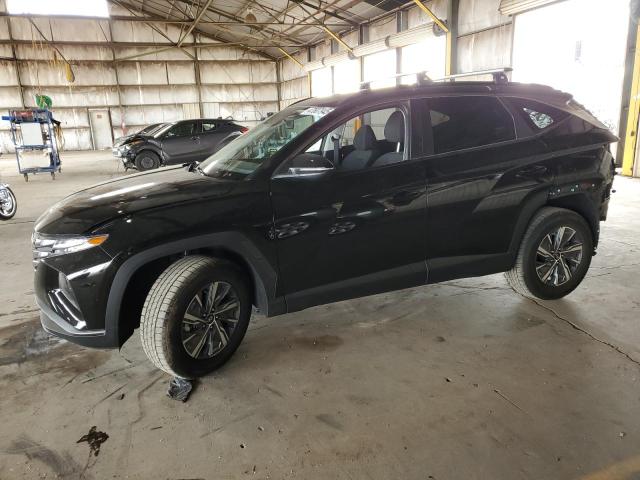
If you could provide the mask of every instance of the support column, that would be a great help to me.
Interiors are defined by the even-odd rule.
[[[636,28],[635,50],[632,71],[632,76],[626,124],[622,162],[622,174],[628,176],[632,176],[633,174],[637,141],[639,116],[640,112],[640,100],[638,96],[640,93],[640,24]]]
[[[445,75],[452,75],[457,73],[457,50],[458,28],[458,10],[459,0],[448,0],[447,7],[447,19],[448,31],[446,34],[446,56]]]

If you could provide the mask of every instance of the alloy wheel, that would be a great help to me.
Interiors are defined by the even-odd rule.
[[[583,240],[578,232],[572,228],[567,226],[561,226],[544,236],[539,245],[536,252],[536,272],[539,278],[545,285],[554,286],[560,286],[570,281],[582,262],[583,256]]]
[[[203,360],[212,358],[221,352],[227,345],[235,329],[240,316],[240,301],[237,293],[230,283],[220,281],[209,283],[198,291],[189,304],[185,312],[181,326],[181,334],[183,346],[188,355],[195,359]]]
[[[15,201],[9,190],[4,190],[0,194],[0,214],[5,217],[9,217],[14,213],[15,209]]]

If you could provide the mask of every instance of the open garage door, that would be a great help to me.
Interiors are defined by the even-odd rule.
[[[596,0],[567,0],[520,14],[515,17],[513,52],[513,81],[544,84],[572,94],[578,102],[582,103],[617,135],[618,131],[629,13],[628,0],[611,0],[605,4]],[[606,25],[602,24],[606,17]]]

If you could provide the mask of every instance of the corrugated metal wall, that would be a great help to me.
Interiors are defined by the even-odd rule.
[[[0,17],[0,56],[0,111],[5,112],[9,109],[35,106],[34,94],[41,93],[52,97],[54,116],[62,122],[66,149],[92,149],[93,145],[88,112],[92,108],[109,109],[114,137],[135,131],[151,123],[198,117],[201,109],[204,117],[232,117],[242,124],[251,126],[271,112],[279,110],[276,63],[256,54],[232,47],[197,48],[187,47],[187,51],[196,57],[200,72],[200,89],[198,85],[196,62],[176,48],[115,63],[114,59],[145,53],[170,44],[169,40],[144,23],[115,20],[75,20],[51,18],[35,18],[34,25],[26,18]],[[56,51],[42,41],[38,29],[49,39],[59,42],[79,42],[78,45],[58,45],[59,50],[71,63],[75,78],[73,84],[67,81],[63,62],[56,61]],[[0,151],[12,151],[7,121],[0,123]],[[156,28],[175,42],[181,31],[174,26],[158,24]],[[158,47],[148,46],[94,45],[99,42],[157,43]],[[210,44],[212,40],[189,35],[184,43],[202,42]],[[112,14],[125,16],[129,13],[113,7]],[[10,39],[21,42],[13,47],[7,43]],[[5,9],[0,1],[0,11]]]
[[[143,23],[118,20],[91,20],[35,19],[34,23],[45,35],[58,41],[86,42],[86,45],[62,45],[57,48],[72,62],[76,80],[73,84],[66,81],[63,64],[55,63],[55,50],[37,41],[39,34],[28,19],[2,17],[0,21],[0,41],[11,38],[25,43],[16,46],[0,45],[0,110],[21,107],[20,83],[24,106],[35,106],[34,94],[43,93],[53,98],[55,115],[63,122],[66,149],[89,149],[93,147],[88,111],[92,108],[109,108],[114,138],[152,123],[198,117],[232,117],[241,123],[251,126],[270,113],[310,95],[310,82],[306,71],[289,58],[283,58],[277,64],[254,53],[231,47],[185,49],[196,57],[200,72],[200,88],[198,83],[196,62],[176,48],[115,63],[113,59],[144,53],[155,48],[148,46],[97,46],[90,42],[142,42],[169,45],[167,38]],[[500,0],[459,0],[457,73],[511,65],[512,35],[512,19],[499,13]],[[396,32],[397,26],[395,13],[371,22],[366,28],[369,42]],[[431,21],[417,6],[405,10],[407,28],[413,28]],[[311,48],[313,61],[332,54],[329,38]],[[424,2],[442,19],[446,19],[446,0]],[[11,150],[6,121],[0,124],[0,150]],[[180,30],[170,25],[155,25],[170,39],[177,41]],[[358,44],[358,30],[343,35],[343,40],[352,47]],[[305,49],[293,55],[302,65],[309,61],[309,51]],[[190,35],[185,42],[211,41]],[[114,9],[112,14],[127,15],[125,11]]]

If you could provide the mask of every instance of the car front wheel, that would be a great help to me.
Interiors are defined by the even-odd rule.
[[[545,207],[538,212],[531,221],[522,241],[515,264],[511,270],[505,273],[509,284],[516,292],[526,296],[533,296],[545,300],[561,298],[573,291],[582,281],[589,267],[593,253],[593,236],[590,228],[582,216],[570,210],[551,207]]]
[[[160,165],[160,159],[156,153],[148,151],[143,151],[137,155],[134,162],[136,167],[139,171],[144,171],[158,168]]]
[[[232,263],[204,256],[195,255],[182,258],[171,265],[161,274],[152,287],[143,306],[140,329],[142,343],[145,353],[155,366],[174,376],[185,378],[195,378],[214,371],[228,361],[240,344],[247,330],[252,307],[246,280],[241,270]]]

